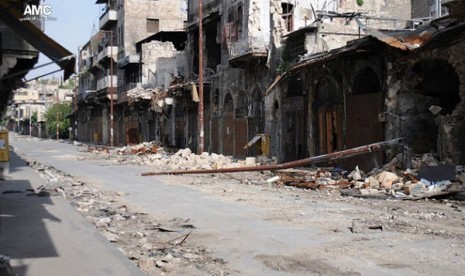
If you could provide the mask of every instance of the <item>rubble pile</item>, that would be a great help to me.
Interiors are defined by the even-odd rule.
[[[158,89],[145,89],[141,87],[136,87],[132,89],[127,91],[127,96],[129,100],[131,103],[134,102],[142,100],[150,100],[154,97],[153,96],[160,92]]]
[[[199,155],[195,154],[188,148],[179,150],[174,153],[169,152],[157,142],[146,142],[132,146],[127,146],[111,150],[107,148],[100,148],[93,146],[89,146],[88,152],[98,155],[103,155],[107,159],[112,159],[113,156],[117,163],[127,163],[132,164],[153,166],[160,171],[187,170],[201,170],[227,168],[233,168],[251,166],[243,160],[235,160],[231,157],[228,157],[221,154],[209,153],[205,152]],[[252,165],[259,165],[258,162]]]
[[[229,275],[225,262],[221,259],[211,257],[209,251],[202,247],[190,245],[189,238],[197,228],[189,222],[189,219],[175,218],[165,219],[155,218],[124,203],[125,193],[121,191],[113,192],[103,192],[85,183],[73,179],[70,175],[66,175],[52,167],[46,166],[32,161],[30,166],[37,170],[41,177],[47,181],[46,185],[37,191],[33,191],[29,196],[62,196],[70,201],[72,205],[96,227],[102,234],[143,271],[149,275],[158,275],[171,272],[180,275],[192,272],[199,275]]]
[[[330,168],[306,169],[291,169],[278,171],[277,178],[271,178],[265,182],[314,190],[339,189],[343,195],[372,197],[410,199],[420,197],[426,197],[443,193],[451,193],[451,190],[462,192],[465,181],[465,172],[461,166],[453,166],[451,174],[451,166],[446,166],[440,163],[432,154],[428,153],[411,159],[412,169],[400,170],[402,155],[396,157],[379,169],[375,169],[367,173],[364,172],[357,167],[351,172]],[[195,154],[188,148],[179,150],[175,153],[168,152],[156,142],[148,142],[137,145],[120,148],[109,152],[124,157],[117,159],[117,162],[153,166],[159,171],[198,170],[212,170],[226,168],[237,168],[251,166],[251,164],[215,153],[210,154],[205,152],[199,155]],[[422,175],[422,171],[432,170],[429,168],[436,168],[438,172],[431,172],[440,175],[450,171],[444,179],[430,178]],[[269,164],[273,159],[258,162],[252,165]],[[94,152],[106,152],[101,150],[94,150]]]
[[[116,149],[116,154],[121,155],[135,154],[137,155],[150,154],[157,153],[157,152],[160,147],[160,143],[156,142],[145,142],[140,144],[132,146],[127,146],[120,148]]]
[[[462,167],[458,166],[449,166],[441,165],[439,161],[431,154],[427,154],[412,159],[412,169],[400,170],[400,157],[395,158],[381,169],[375,169],[368,173],[364,172],[357,167],[353,171],[348,174],[342,171],[331,169],[297,170],[284,170],[278,172],[279,179],[278,184],[315,190],[334,189],[340,189],[343,195],[373,197],[408,199],[448,194],[464,191],[464,179],[465,174]]]
[[[165,171],[178,170],[202,170],[213,169],[228,168],[241,167],[245,166],[245,161],[239,161],[235,162],[232,158],[227,157],[223,155],[214,153],[210,154],[206,152],[199,155],[195,154],[188,148],[180,150],[173,154],[170,154],[163,151],[160,151],[156,154],[143,157],[141,163],[146,165],[155,166],[157,169]]]

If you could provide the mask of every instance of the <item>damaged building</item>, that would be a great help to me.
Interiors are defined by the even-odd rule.
[[[96,4],[102,5],[102,14],[99,21],[100,29],[80,50],[80,80],[78,97],[79,107],[74,113],[78,140],[99,144],[110,145],[134,144],[143,141],[159,139],[162,134],[152,104],[159,93],[164,91],[163,85],[174,80],[182,69],[184,62],[178,62],[183,57],[182,50],[185,44],[186,1],[176,1],[164,0],[156,1],[146,0],[142,1],[132,0],[97,0]]]
[[[268,89],[269,97],[282,102],[285,109],[286,98],[290,96],[288,108],[294,111],[297,98],[292,99],[298,90],[305,109],[303,117],[305,133],[301,138],[308,155],[318,155],[398,137],[404,137],[405,148],[400,150],[415,154],[434,152],[439,154],[443,162],[459,164],[465,162],[463,143],[465,136],[463,124],[463,89],[464,77],[463,66],[464,36],[463,7],[454,7],[455,0],[446,5],[451,15],[426,22],[424,18],[398,21],[389,28],[384,19],[368,18],[361,14],[324,12],[322,16],[332,17],[332,22],[356,22],[361,38],[344,41],[345,45],[333,48],[330,43],[342,38],[336,34],[325,34],[324,22],[313,30],[301,30],[288,34],[287,44],[290,50],[301,35],[301,45],[305,45],[300,59]],[[381,153],[371,154],[350,159],[341,164],[349,167],[358,166],[368,169],[382,164],[387,159],[395,157],[399,150],[390,150],[385,156]],[[286,149],[295,146],[296,142],[287,143],[284,124],[288,124],[291,120],[283,119],[279,128],[284,137],[282,144]],[[371,28],[372,20],[381,21],[383,28]],[[323,48],[323,52],[309,52],[316,47]],[[284,159],[288,156],[284,150]]]
[[[64,70],[64,79],[67,79],[74,72],[75,60],[71,53],[49,37],[43,33],[43,18],[39,16],[35,17],[27,16],[26,9],[32,5],[39,5],[40,1],[36,0],[26,1],[16,1],[8,0],[0,2],[0,93],[0,113],[7,111],[7,106],[12,104],[13,91],[19,87],[23,87],[25,83],[24,78],[33,68],[38,61],[40,51],[52,60]],[[10,108],[16,109],[18,107],[13,104]]]
[[[240,158],[264,154],[277,157],[278,161],[285,162],[333,152],[394,138],[404,138],[404,145],[384,152],[367,154],[342,161],[337,165],[367,169],[380,165],[400,153],[418,154],[434,152],[446,163],[463,163],[465,130],[463,120],[464,66],[463,3],[452,0],[342,1],[304,0],[300,1],[238,0],[232,1],[204,0],[199,13],[199,0],[176,1],[176,11],[183,7],[188,22],[180,14],[176,24],[164,29],[161,17],[158,28],[152,22],[160,13],[154,11],[154,17],[146,16],[147,10],[134,12],[134,18],[128,18],[130,1],[108,1],[106,8],[118,10],[114,25],[101,22],[101,28],[113,28],[118,46],[113,71],[117,80],[115,115],[116,144],[132,144],[143,141],[158,141],[169,147],[199,149],[199,89],[203,88],[203,108],[204,150]],[[111,71],[108,60],[87,69],[91,77],[81,80],[81,103],[88,108],[79,120],[85,130],[87,122],[92,122],[99,131],[87,131],[81,140],[108,144],[109,124],[105,119],[93,120],[99,116],[109,118],[108,86],[99,96],[99,89],[85,88],[85,82],[98,83],[98,77]],[[101,43],[95,37],[84,47],[97,54]],[[251,142],[265,141],[270,149],[265,152]],[[103,103],[104,110],[95,113],[96,103]],[[95,63],[82,61],[91,66]]]
[[[331,137],[331,128],[326,129],[327,137],[321,137],[321,145],[317,150],[310,149],[315,141],[309,139],[309,134],[313,124],[309,115],[309,96],[308,85],[302,77],[298,76],[291,80],[286,88],[268,95],[267,89],[274,79],[285,73],[304,56],[320,55],[345,46],[348,41],[359,39],[366,36],[353,18],[358,17],[370,23],[371,28],[406,28],[412,13],[410,1],[399,1],[387,4],[376,1],[359,6],[353,1],[299,1],[260,1],[203,1],[203,18],[204,70],[214,75],[205,82],[205,110],[206,150],[242,158],[259,154],[255,147],[244,148],[248,141],[263,133],[270,135],[271,153],[281,161],[293,160],[316,154],[335,151],[349,145],[343,144],[342,135],[338,138]],[[199,46],[198,5],[197,1],[189,1],[188,54],[188,72],[191,77],[199,73],[198,58]],[[336,111],[328,107],[318,116],[325,116],[325,123],[332,124],[338,133],[342,132],[342,119]],[[331,71],[320,74],[326,77],[320,84],[320,90],[339,90],[329,78]],[[333,101],[338,101],[331,95],[323,96]],[[384,20],[395,16],[403,19]]]

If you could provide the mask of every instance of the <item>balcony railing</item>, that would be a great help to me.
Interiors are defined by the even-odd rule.
[[[231,59],[242,56],[248,54],[261,54],[259,55],[267,54],[269,42],[265,37],[247,37],[231,44],[229,48],[229,54]]]
[[[98,60],[99,62],[103,60],[101,59],[107,58],[111,58],[112,56],[115,63],[116,61],[117,54],[118,52],[118,47],[116,46],[108,46],[98,53]]]
[[[115,89],[116,89],[118,84],[118,80],[116,75],[108,75],[102,78],[97,81],[97,90],[102,90],[107,88],[112,87]],[[113,85],[110,85],[111,84]]]
[[[113,26],[111,25],[117,21],[117,11],[112,9],[107,9],[105,13],[100,17],[99,24],[101,30],[105,30],[110,27]]]
[[[122,68],[130,64],[133,64],[140,63],[140,55],[138,54],[131,54],[133,55],[128,55],[123,58],[118,59],[118,67],[121,68]]]

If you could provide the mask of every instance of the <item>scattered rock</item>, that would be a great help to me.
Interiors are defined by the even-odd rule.
[[[399,178],[396,174],[386,171],[385,171],[381,173],[376,177],[379,183],[380,183],[380,187],[385,189],[389,189],[395,181],[399,179]]]
[[[147,257],[145,256],[140,259],[139,260],[139,268],[144,271],[149,271],[149,270],[154,268],[155,264],[153,257]]]
[[[111,242],[115,242],[119,241],[118,236],[116,234],[108,232],[103,232],[103,234],[107,239],[108,240]]]
[[[362,179],[362,176],[361,171],[360,171],[358,166],[356,166],[355,170],[351,172],[348,176],[348,178],[353,180],[357,181]]]
[[[408,185],[404,187],[404,190],[405,194],[410,195],[416,195],[421,194],[427,191],[427,189],[425,185],[423,183],[419,182],[417,183]]]
[[[144,251],[148,251],[152,250],[153,246],[153,244],[151,243],[145,243],[141,246],[141,250]]]

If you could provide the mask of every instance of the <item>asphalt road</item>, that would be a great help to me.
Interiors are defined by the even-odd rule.
[[[335,238],[327,234],[317,225],[313,227],[296,226],[281,224],[275,221],[266,220],[267,211],[244,204],[227,202],[216,196],[203,193],[187,186],[164,183],[155,177],[143,177],[139,174],[148,171],[146,167],[123,165],[112,165],[112,161],[79,160],[82,148],[69,144],[46,140],[45,141],[12,138],[10,142],[16,152],[30,159],[52,166],[81,180],[100,184],[103,189],[128,192],[126,200],[151,213],[188,219],[196,226],[194,236],[196,240],[211,250],[213,255],[222,258],[227,261],[232,269],[242,275],[291,275],[287,272],[269,268],[259,256],[300,256],[311,255],[318,265],[326,267],[329,275],[421,275],[410,267],[396,267],[382,266],[369,259],[361,259],[356,256],[342,254],[340,259],[316,259],[326,243],[337,242]],[[307,271],[294,271],[292,275],[313,275]]]
[[[138,275],[143,275],[138,268],[110,243],[93,227],[62,197],[50,197],[28,196],[29,191],[36,189],[45,183],[32,168],[27,165],[25,161],[18,157],[15,153],[11,153],[10,164],[10,171],[0,183],[0,254],[10,257],[14,272],[21,276],[64,275],[109,275],[113,276]],[[0,267],[0,276],[3,271]]]

